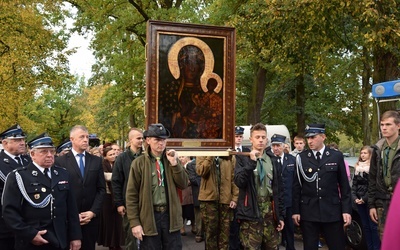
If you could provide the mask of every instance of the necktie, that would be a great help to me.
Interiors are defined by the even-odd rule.
[[[241,150],[238,146],[237,151],[237,152],[241,152]]]
[[[283,161],[281,160],[281,158],[278,158],[278,162],[282,168],[283,167]],[[278,156],[279,157],[279,156]]]
[[[79,165],[82,177],[84,177],[84,162],[83,160],[84,154],[76,154],[78,155],[80,159],[79,160]]]
[[[50,178],[49,173],[50,172],[48,168],[45,168],[44,170],[44,174],[47,179],[51,180],[51,176]]]
[[[262,183],[264,179],[265,175],[265,173],[263,167],[262,161],[260,157],[258,160],[259,170],[260,183]]]
[[[156,167],[158,179],[158,185],[160,186],[164,186],[164,182],[163,177],[164,168],[162,163],[159,157],[156,157]]]
[[[19,165],[23,166],[21,159],[19,156],[16,156],[15,158]]]
[[[385,155],[384,156],[383,162],[384,160],[384,175],[387,176],[388,168],[389,155],[390,151],[390,147],[386,147],[384,151]]]
[[[320,159],[321,153],[319,151],[316,153],[316,157],[319,164],[321,157]]]

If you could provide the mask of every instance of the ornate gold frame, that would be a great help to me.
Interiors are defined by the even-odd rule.
[[[192,151],[196,150],[207,151],[224,151],[234,146],[235,107],[235,29],[230,27],[176,23],[150,20],[147,24],[146,79],[146,127],[153,123],[163,123],[165,127],[171,131],[172,136],[167,141],[167,147],[183,151]],[[182,56],[178,59],[180,50],[187,45],[193,46],[202,51],[195,56],[203,58],[200,64],[205,66],[197,66],[202,73],[197,82],[193,84],[179,80],[183,67],[190,67],[179,65],[183,61]],[[205,119],[198,110],[206,110],[206,106],[202,106],[195,100],[201,100],[201,97],[213,95],[216,99],[214,106],[221,101],[222,107],[215,112],[218,116],[213,113],[215,122],[212,126],[208,126],[211,122],[209,118]],[[189,109],[181,98],[181,94],[190,97]],[[190,92],[193,88],[188,88],[184,94],[183,87],[196,85],[199,92]],[[190,115],[184,116],[183,108],[191,110]],[[210,79],[214,79],[214,85],[206,85]],[[211,105],[211,99],[203,99],[209,101],[207,105]],[[180,123],[175,123],[178,116]],[[217,129],[208,129],[212,127]]]

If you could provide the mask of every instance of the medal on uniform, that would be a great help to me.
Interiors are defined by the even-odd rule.
[[[33,170],[32,173],[33,176],[37,176],[38,172],[35,170]]]
[[[46,188],[42,187],[41,190],[42,192],[46,192]]]
[[[312,168],[309,168],[308,171],[309,172],[311,173],[312,172]]]
[[[34,198],[37,199],[41,198],[40,197],[40,194],[34,194]]]

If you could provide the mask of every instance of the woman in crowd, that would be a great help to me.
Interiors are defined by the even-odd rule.
[[[355,166],[355,174],[353,179],[352,190],[352,200],[356,203],[362,222],[366,236],[368,250],[379,250],[381,244],[377,229],[377,225],[370,219],[369,215],[369,211],[367,203],[368,195],[368,179],[370,164],[370,159],[372,151],[372,148],[368,146],[361,147],[360,155],[358,161]]]
[[[113,201],[111,184],[112,170],[115,160],[116,156],[116,152],[111,146],[106,144],[103,150],[103,166],[104,174],[106,182],[106,195],[103,204],[103,210],[101,215],[99,233],[98,244],[107,247],[111,250],[122,250],[121,245],[123,245],[122,221],[122,217],[118,213],[115,205]]]
[[[93,147],[90,151],[89,150],[90,154],[95,155],[101,157],[102,156],[100,152],[100,149],[97,147]]]

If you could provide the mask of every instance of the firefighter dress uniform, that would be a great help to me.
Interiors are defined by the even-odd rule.
[[[22,167],[15,170],[9,174],[6,180],[2,201],[3,205],[3,216],[7,224],[11,227],[15,234],[15,249],[69,249],[69,241],[81,239],[81,233],[78,212],[73,193],[71,192],[68,172],[64,169],[53,165],[49,168],[42,168],[35,161],[26,166]],[[52,147],[53,144],[50,137],[43,134],[30,142],[28,144],[31,149],[37,148]],[[46,234],[41,236],[50,243],[39,246],[32,245],[32,240],[40,230],[47,230]],[[50,174],[43,172],[48,169]]]

